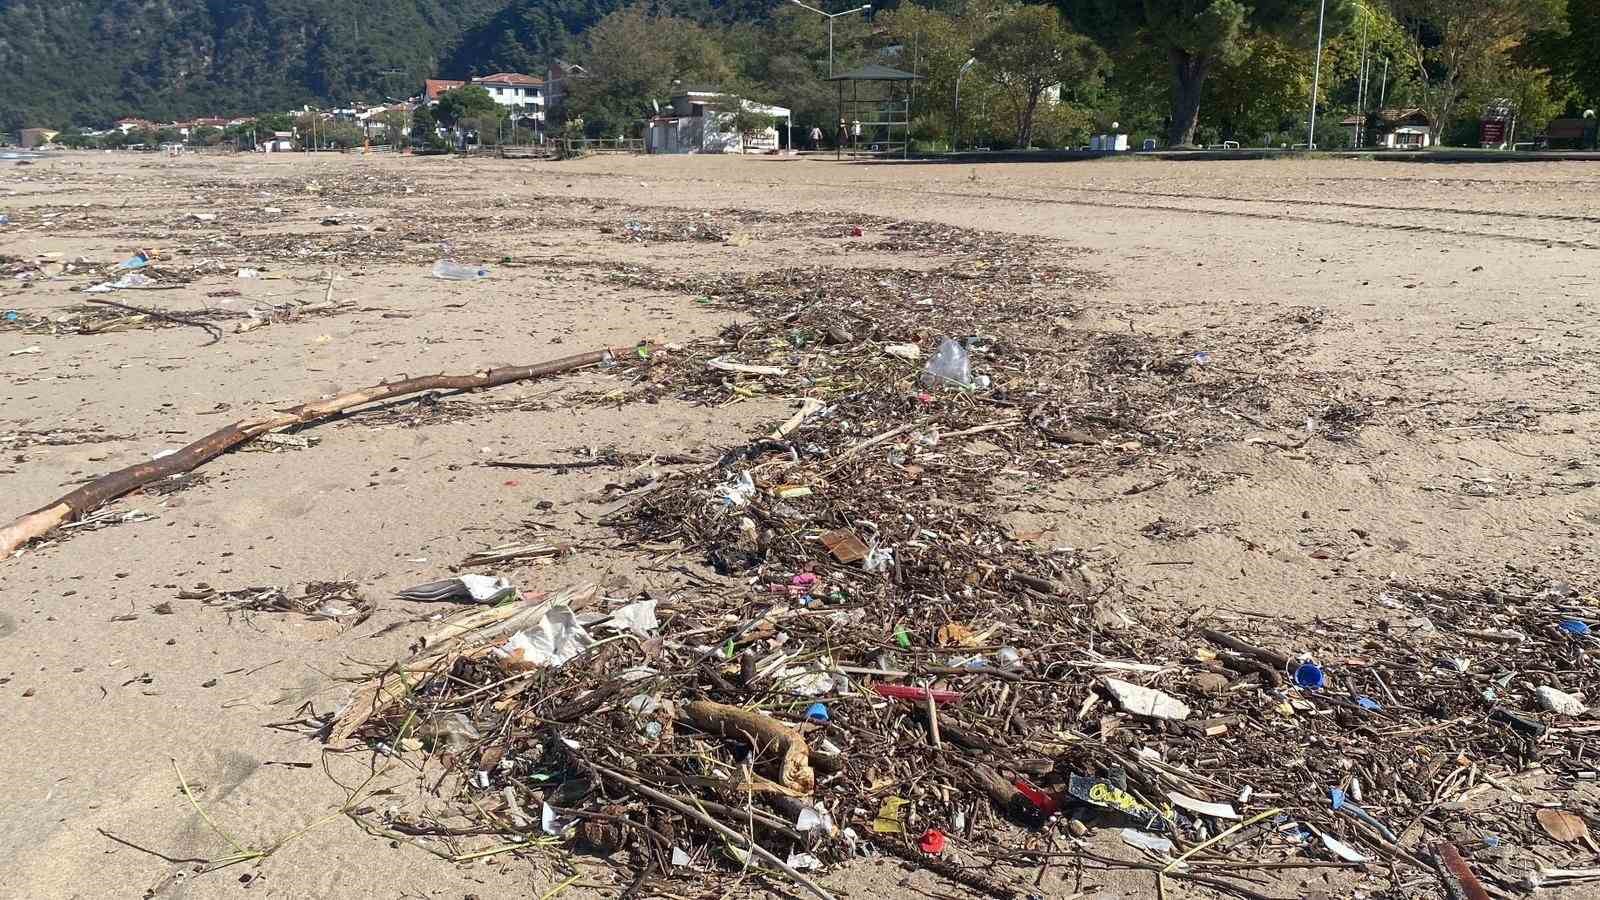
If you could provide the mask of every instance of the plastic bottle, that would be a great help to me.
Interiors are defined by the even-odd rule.
[[[951,338],[945,338],[941,342],[937,352],[933,358],[929,360],[921,377],[921,383],[927,387],[951,386],[960,388],[971,387],[970,359],[966,350],[959,341]]]
[[[434,264],[432,272],[433,277],[449,280],[469,281],[487,278],[490,270],[481,266],[464,265],[447,259],[441,259]]]

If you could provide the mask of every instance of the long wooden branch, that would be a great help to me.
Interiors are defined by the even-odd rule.
[[[192,442],[176,452],[152,461],[139,463],[96,478],[46,506],[18,518],[0,530],[1,557],[116,498],[161,479],[194,470],[219,455],[273,431],[292,426],[310,424],[357,407],[425,391],[479,389],[555,375],[598,364],[612,354],[612,350],[597,350],[526,366],[503,367],[470,374],[424,376],[362,388],[328,400],[304,404],[266,417],[238,421]],[[619,356],[633,350],[614,351]]]

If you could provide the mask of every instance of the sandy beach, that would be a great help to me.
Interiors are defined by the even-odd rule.
[[[1259,407],[1223,397],[1215,435],[1192,429],[1167,453],[1126,452],[1116,465],[1001,483],[1006,526],[1043,547],[1075,548],[1138,628],[1161,630],[1201,615],[1295,620],[1386,618],[1381,596],[1392,582],[1497,584],[1510,570],[1593,588],[1600,462],[1593,447],[1600,334],[1595,318],[1599,171],[1586,164],[1442,165],[1344,160],[1179,163],[1140,159],[974,166],[733,157],[595,157],[565,162],[304,154],[163,157],[84,152],[0,164],[0,312],[0,438],[0,520],[24,515],[92,477],[172,450],[235,419],[402,377],[526,364],[605,347],[685,343],[712,336],[742,314],[672,284],[808,269],[923,270],[961,256],[960,247],[896,249],[904,222],[1045,243],[1071,277],[1034,287],[1041,314],[1030,343],[1054,349],[1086,332],[1151,336],[1254,388]],[[402,400],[302,431],[305,440],[225,454],[183,482],[117,499],[92,525],[59,531],[0,564],[0,894],[13,897],[538,897],[568,874],[535,853],[455,863],[362,831],[346,813],[415,803],[441,773],[400,767],[374,791],[370,751],[318,744],[306,723],[337,708],[362,672],[402,655],[442,608],[393,598],[404,587],[445,577],[471,553],[516,540],[561,544],[564,555],[497,568],[527,592],[593,580],[611,597],[680,588],[690,576],[715,578],[698,553],[663,561],[663,547],[631,546],[597,521],[629,474],[605,467],[513,471],[482,463],[670,454],[710,459],[791,415],[793,397],[756,393],[713,406],[667,394],[637,403],[628,372],[594,369],[470,394]],[[197,592],[352,581],[375,608],[358,626],[292,614],[222,610]],[[855,898],[951,891],[950,885],[882,858],[829,869],[819,880]],[[1057,867],[1040,890],[1101,898],[1156,895],[1148,873]],[[1371,873],[1307,869],[1274,873],[1272,895],[1347,897],[1388,882]],[[1470,804],[1593,806],[1595,789],[1534,779],[1485,787]],[[141,249],[160,288],[83,293]],[[430,277],[442,256],[487,266],[488,279],[460,283]],[[572,883],[569,896],[615,896],[620,883],[602,868]],[[196,317],[184,324],[85,303],[89,297]],[[243,846],[270,856],[205,874],[196,869]]]

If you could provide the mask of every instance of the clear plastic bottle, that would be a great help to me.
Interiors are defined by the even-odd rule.
[[[441,259],[435,263],[432,272],[433,277],[449,280],[469,281],[487,278],[490,270],[481,266],[464,265],[448,259]]]

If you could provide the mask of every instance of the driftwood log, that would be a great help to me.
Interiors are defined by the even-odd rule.
[[[309,424],[362,406],[425,391],[481,389],[560,374],[601,363],[613,350],[597,350],[526,366],[503,367],[470,374],[425,376],[370,386],[323,401],[304,404],[270,416],[238,421],[193,442],[174,453],[149,462],[139,463],[96,478],[46,506],[19,518],[0,529],[0,555],[5,555],[116,498],[161,479],[193,470],[219,455],[278,429]],[[634,349],[614,351],[618,357]]]

